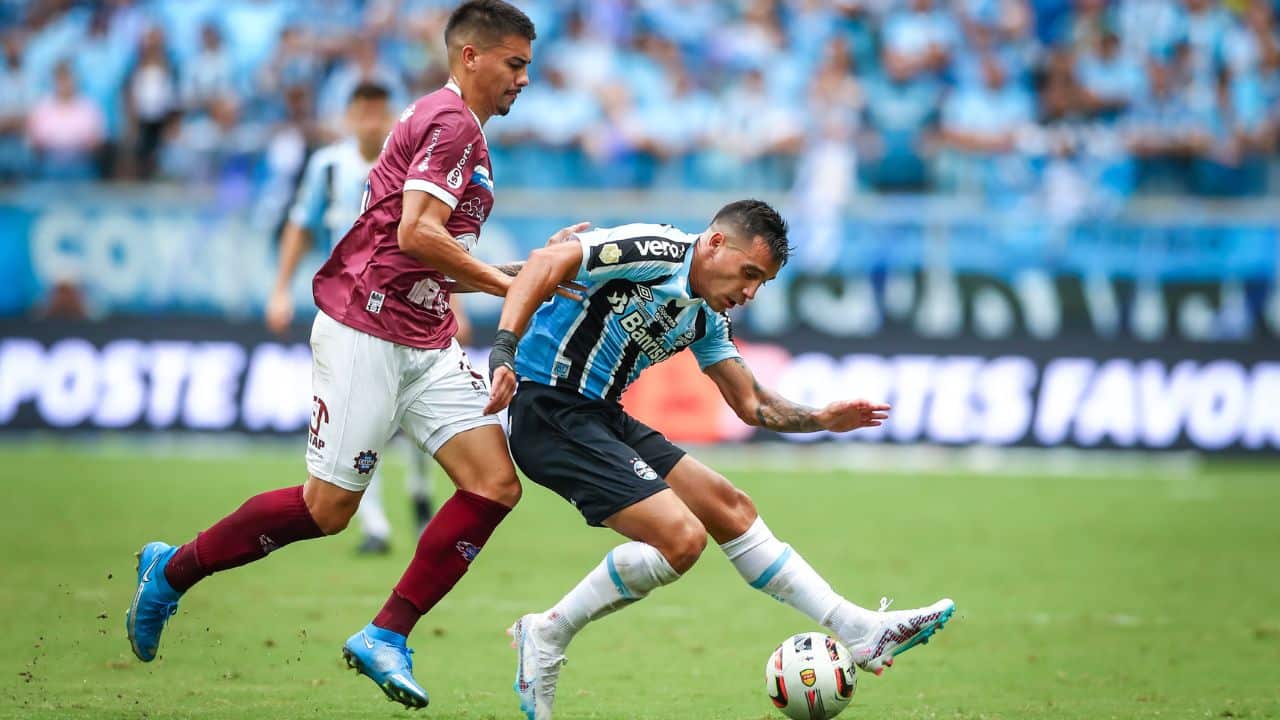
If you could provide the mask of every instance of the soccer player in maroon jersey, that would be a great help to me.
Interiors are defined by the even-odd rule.
[[[453,336],[457,326],[449,304],[450,292],[465,289],[504,296],[515,270],[487,265],[470,256],[494,201],[493,177],[483,125],[492,115],[506,115],[527,80],[535,27],[524,13],[501,0],[470,0],[454,10],[444,31],[451,76],[446,86],[417,100],[401,114],[368,177],[361,215],[315,277],[313,288],[318,312],[312,331],[314,405],[306,454],[307,482],[257,495],[181,547],[149,542],[139,554],[138,588],[125,620],[134,653],[144,662],[154,659],[163,628],[183,593],[210,574],[253,562],[290,543],[340,532],[352,517],[384,447],[397,429],[436,458],[458,488],[428,525],[403,576],[374,620],[343,645],[348,664],[375,681],[388,697],[410,707],[426,707],[429,695],[414,679],[406,638],[416,624],[460,579],[492,533],[518,500],[521,491],[497,417],[483,413],[489,393],[484,375],[473,370]]]

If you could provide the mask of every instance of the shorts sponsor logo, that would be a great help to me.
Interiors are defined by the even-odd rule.
[[[329,424],[329,413],[326,405],[323,399],[318,396],[313,396],[313,405],[310,425],[309,426],[309,444],[316,449],[322,449],[326,446],[324,442],[319,436],[322,425]]]
[[[816,672],[812,669],[803,669],[800,674],[800,678],[803,684],[807,687],[812,687],[816,682]]]
[[[377,291],[371,291],[366,305],[366,310],[373,314],[378,314],[382,308],[385,298],[384,293]]]
[[[598,256],[601,262],[605,264],[616,264],[621,258],[622,252],[618,245],[614,243],[609,243],[601,247]]]
[[[658,475],[646,462],[638,458],[632,458],[632,464],[633,470],[637,476],[645,480],[656,480]]]
[[[457,550],[468,563],[473,561],[480,551],[479,547],[467,541],[458,541],[455,546]]]
[[[377,453],[371,450],[366,450],[359,453],[354,460],[354,467],[359,474],[368,474],[372,472],[376,465],[378,458]]]

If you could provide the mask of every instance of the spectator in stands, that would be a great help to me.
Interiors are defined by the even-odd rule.
[[[72,61],[76,76],[85,95],[95,103],[103,113],[106,137],[97,159],[99,174],[104,177],[115,177],[118,173],[119,150],[126,131],[124,94],[123,89],[135,60],[140,32],[129,19],[112,13],[108,7],[102,5],[91,14],[85,36],[79,40]]]
[[[55,88],[53,94],[42,99],[32,108],[27,120],[27,138],[36,155],[39,178],[51,180],[88,180],[96,175],[94,159],[105,139],[105,119],[100,108],[80,91],[70,63],[65,61],[55,67]]]
[[[1152,191],[1185,191],[1185,173],[1188,158],[1209,152],[1211,141],[1211,127],[1203,113],[1197,113],[1193,98],[1191,81],[1179,72],[1176,62],[1151,61],[1148,65],[1147,92],[1127,115],[1125,126],[1128,148],[1139,159],[1140,183],[1144,189]]]
[[[1007,82],[1005,71],[994,57],[988,56],[983,59],[983,81],[981,85],[956,87],[942,104],[940,123],[940,143],[948,152],[940,158],[940,179],[944,185],[956,190],[998,192],[1011,181],[1006,174],[1016,167],[1016,159],[1011,156],[1020,132],[1026,129],[1035,119],[1035,108],[1029,91]],[[997,157],[1011,162],[991,163]]]
[[[254,92],[260,103],[258,118],[269,122],[278,121],[286,114],[284,100],[287,90],[294,87],[313,88],[321,81],[323,74],[320,61],[310,40],[299,26],[289,26],[284,29],[273,53],[262,65],[256,75]],[[340,134],[339,124],[335,122],[334,132]]]
[[[1103,30],[1091,46],[1080,55],[1076,63],[1075,72],[1080,85],[1082,102],[1089,113],[1108,119],[1114,119],[1124,112],[1134,100],[1142,95],[1145,81],[1143,68],[1129,56],[1123,54],[1119,36],[1109,28]]]
[[[388,88],[391,94],[391,107],[403,107],[407,102],[407,88],[396,70],[383,62],[379,56],[377,38],[372,35],[361,35],[351,41],[347,52],[323,84],[317,96],[316,115],[334,137],[342,135],[341,119],[344,115],[346,104],[356,86],[364,82],[372,83]]]
[[[234,94],[234,70],[230,55],[226,49],[219,29],[213,23],[205,23],[200,30],[200,49],[182,68],[180,85],[182,102],[186,112],[204,113],[209,111],[211,105],[217,98]]]
[[[935,121],[941,89],[940,83],[929,77],[913,76],[909,68],[901,63],[891,63],[886,60],[881,67],[881,72],[868,80],[865,106],[867,125],[861,145],[861,163],[867,183],[881,190],[914,191],[924,190],[929,179],[925,160],[931,154],[926,139]]]
[[[21,67],[21,51],[17,34],[11,34],[0,39],[0,183],[24,178],[28,172],[29,156],[24,133],[28,111],[31,105],[31,94]]]
[[[163,32],[158,28],[152,28],[145,33],[142,39],[138,60],[128,81],[127,106],[133,138],[133,175],[142,179],[150,179],[155,173],[160,146],[164,139],[166,126],[176,119],[179,103],[176,73],[169,59]]]
[[[954,18],[946,9],[935,7],[933,0],[910,0],[908,7],[891,15],[883,25],[882,40],[885,49],[884,62],[893,75],[909,78],[924,76],[939,78],[947,71],[958,40],[959,29]]]
[[[799,116],[800,110],[796,103],[786,103],[768,92],[762,71],[754,69],[747,72],[721,96],[721,110],[712,129],[710,149],[704,154],[702,165],[702,181],[710,187],[725,188],[741,184],[743,178],[749,178],[758,188],[781,189],[791,186],[794,158],[803,145],[803,129]]]

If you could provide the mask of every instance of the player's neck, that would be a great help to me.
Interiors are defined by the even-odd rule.
[[[473,91],[455,76],[450,76],[449,82],[458,92],[464,102],[475,116],[482,128],[492,115],[492,111],[488,108],[479,107],[475,98],[479,97],[479,93]]]

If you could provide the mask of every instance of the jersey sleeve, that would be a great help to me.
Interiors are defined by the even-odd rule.
[[[474,119],[456,110],[447,110],[437,114],[422,126],[414,126],[411,132],[415,133],[416,147],[405,179],[404,190],[414,190],[426,192],[455,210],[471,177],[472,166],[469,162],[476,153],[476,148],[482,137]]]
[[[726,315],[703,309],[707,331],[689,346],[697,360],[700,368],[703,370],[721,361],[741,356],[733,340],[731,323]]]
[[[326,155],[322,153],[315,153],[310,158],[304,171],[303,177],[288,217],[290,222],[310,232],[316,238],[322,229],[323,216],[326,210],[325,206],[327,195],[325,186],[328,174],[325,167],[331,167],[325,160]]]
[[[615,279],[645,281],[669,276],[679,272],[691,247],[689,243],[679,242],[659,234],[647,233],[641,228],[624,226],[616,228],[603,228],[578,234],[583,252],[583,259],[575,280],[584,284]]]

